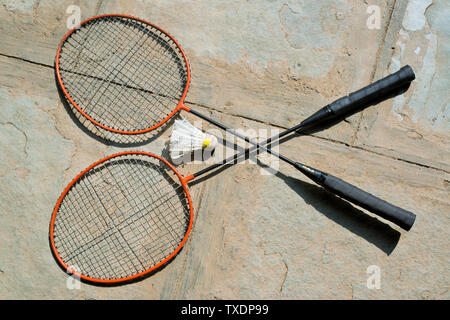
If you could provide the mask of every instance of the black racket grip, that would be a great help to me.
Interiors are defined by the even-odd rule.
[[[416,215],[410,212],[389,203],[371,194],[360,189],[353,185],[334,176],[298,163],[297,162],[296,167],[314,181],[330,192],[334,193],[342,198],[374,213],[385,219],[390,221],[408,231],[414,223]]]
[[[371,103],[390,93],[394,90],[414,80],[415,79],[415,75],[412,69],[408,64],[396,72],[365,87],[333,102],[322,108],[308,118],[301,122],[300,127],[297,132],[316,126],[321,123],[327,123],[341,117],[345,118],[371,105]]]

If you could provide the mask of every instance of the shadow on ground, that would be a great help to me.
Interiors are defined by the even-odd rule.
[[[331,220],[337,223],[351,232],[363,238],[377,247],[388,255],[394,250],[399,240],[401,233],[390,226],[358,209],[348,202],[329,192],[324,189],[313,184],[307,183],[298,179],[287,176],[280,172],[275,175],[284,181],[287,185],[304,199],[306,203],[314,207],[319,212]]]
[[[392,253],[396,246],[400,238],[401,233],[385,223],[357,208],[348,202],[320,187],[286,175],[278,171],[275,176],[281,179],[293,190],[304,199],[306,203],[312,206],[319,212],[331,220],[353,233],[374,245],[388,255]],[[232,166],[232,163],[221,167],[215,171],[201,178],[192,181],[188,184],[192,186],[205,180],[208,179]],[[258,162],[258,164],[264,167],[264,164]]]
[[[163,134],[173,123],[176,117],[172,117],[163,125],[157,129],[141,134],[121,134],[106,130],[94,124],[75,109],[65,95],[59,84],[55,69],[55,82],[61,102],[72,120],[77,126],[79,128],[90,137],[93,138],[103,144],[116,147],[137,147],[145,145],[155,140]]]

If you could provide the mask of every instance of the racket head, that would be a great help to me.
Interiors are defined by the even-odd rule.
[[[87,281],[100,284],[116,284],[130,281],[151,273],[164,265],[177,255],[187,240],[192,228],[193,220],[193,207],[186,180],[167,160],[148,152],[133,151],[114,154],[94,163],[80,173],[64,190],[56,204],[51,217],[49,237],[51,250],[57,261],[66,272]]]
[[[190,67],[186,55],[175,38],[167,32],[152,23],[129,15],[113,14],[104,14],[87,19],[66,33],[58,47],[55,60],[55,66],[57,81],[65,97],[78,113],[95,125],[110,132],[129,135],[146,133],[159,127],[166,122],[181,109],[190,110],[183,104],[190,85]]]

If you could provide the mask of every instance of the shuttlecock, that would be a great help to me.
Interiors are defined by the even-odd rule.
[[[170,145],[169,147],[171,159],[176,163],[186,155],[201,151],[201,155],[205,152],[210,155],[217,145],[217,138],[212,135],[206,134],[183,118],[182,120],[175,120],[171,137],[170,138]]]

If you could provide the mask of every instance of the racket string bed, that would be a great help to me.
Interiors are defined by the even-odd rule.
[[[185,193],[181,185],[173,179],[164,167],[147,159],[139,159],[139,156],[134,156],[107,162],[87,173],[71,188],[62,201],[55,220],[54,233],[55,245],[58,249],[58,253],[68,266],[75,266],[81,274],[100,279],[112,279],[123,278],[146,270],[159,263],[178,247],[185,235],[190,219],[189,209]]]
[[[120,90],[123,90],[122,86],[128,87],[126,83],[122,81],[120,82],[109,79],[110,75],[114,75],[114,73],[104,68],[99,68],[101,69],[95,70],[99,75],[95,75],[94,79],[99,79],[97,90],[87,90],[90,89],[83,86],[82,92],[77,92],[76,96],[80,96],[82,93],[93,92],[94,96],[98,91],[101,87],[105,88],[104,91],[109,90],[107,91],[111,92],[111,87],[115,85],[117,86],[118,90],[112,91],[111,95],[115,98],[124,98],[124,92],[120,92]],[[98,106],[98,101],[93,105],[89,103],[87,104],[88,108],[85,108],[85,111],[91,113],[93,117],[98,119],[105,112],[107,107],[111,105],[117,105],[117,103],[111,103],[111,98],[108,104],[107,102],[105,106],[96,111],[95,107]],[[127,119],[127,117],[114,117],[113,122],[116,126],[121,127],[128,122],[122,123],[121,119]],[[131,105],[127,103],[131,100],[124,99],[126,100],[120,102],[124,106]],[[105,79],[112,86],[102,86]],[[131,115],[135,114],[135,109],[128,113]],[[92,102],[93,96],[87,99],[87,101]],[[108,95],[101,94],[101,97],[108,98]],[[114,56],[115,52],[109,55],[111,59]],[[97,40],[99,41],[103,38],[96,36],[100,39]],[[91,65],[87,63],[84,65],[88,66]],[[109,61],[105,64],[108,65]],[[118,43],[124,43],[122,41]],[[147,101],[148,104],[151,101]],[[95,58],[95,53],[93,55]]]
[[[151,91],[160,96],[164,96],[164,92],[167,92],[166,96],[180,98],[180,92],[172,92],[180,87],[172,84],[166,86],[166,82],[170,79],[165,79],[163,72],[171,77],[173,72],[173,70],[170,74],[160,69],[156,70],[153,67],[152,73],[147,79],[153,79],[156,81],[145,81],[146,78],[144,74],[135,74],[135,72],[130,72],[125,81],[130,82],[136,87],[142,89],[147,86],[147,90]],[[170,47],[167,43],[167,39],[159,39],[157,46],[150,44],[151,51],[143,55],[139,55],[139,53],[149,46],[141,46],[140,50],[133,52],[134,54],[130,55],[130,60],[126,63],[131,68],[138,64],[135,62],[140,61],[140,66],[144,66],[150,61],[146,60],[149,56],[156,59],[157,64],[153,63],[153,66],[162,66],[169,67],[176,63],[176,65],[181,65],[180,57],[178,57],[174,60],[170,59],[168,55],[152,56],[152,52],[157,50],[158,46],[163,47],[165,51],[169,51]],[[160,92],[159,87],[151,86],[156,82],[159,86],[163,86],[163,92]],[[150,33],[148,34],[152,39],[154,43],[155,35]],[[148,37],[140,37],[146,41],[150,38]],[[120,41],[123,42],[127,42],[126,37]],[[141,80],[141,84],[134,83],[134,81],[138,81]],[[165,61],[157,61],[162,57]],[[156,77],[154,76],[156,71],[159,71]],[[123,66],[123,59],[119,63]],[[143,70],[141,67],[135,71]],[[131,32],[132,36],[137,32]],[[173,49],[169,52],[172,53]],[[185,83],[181,84],[185,86]]]
[[[187,69],[182,55],[175,43],[166,35],[157,29],[140,22],[119,17],[110,17],[109,19],[94,21],[74,33],[65,41],[61,51],[61,62],[62,78],[69,92],[77,87],[82,87],[74,94],[78,99],[78,105],[95,120],[107,126],[113,125],[121,130],[130,130],[130,126],[135,131],[148,127],[150,123],[156,124],[169,115],[173,109],[173,105],[181,98],[187,81]],[[104,91],[97,99],[93,99],[100,88]],[[90,78],[89,84],[84,85],[86,78]],[[123,52],[127,53],[121,59],[117,60]],[[141,101],[136,102],[137,95],[141,96]],[[90,97],[86,97],[84,92],[90,92]],[[129,93],[124,93],[124,88],[128,89]],[[115,63],[111,63],[111,59],[116,59]],[[117,73],[117,64],[121,68]],[[118,119],[114,114],[122,115]],[[87,43],[81,40],[90,39]],[[138,48],[133,51],[133,46]],[[136,112],[137,108],[142,112]]]
[[[131,196],[127,199],[131,199],[127,203],[134,207],[136,211],[140,207],[144,206],[134,214],[141,214],[145,218],[151,218],[151,224],[144,225],[144,229],[151,230],[150,226],[155,226],[159,231],[163,231],[164,235],[171,236],[168,240],[176,240],[185,235],[177,233],[173,226],[184,222],[177,218],[176,214],[173,220],[164,220],[170,223],[161,223],[161,221],[155,221],[153,215],[149,215],[144,211],[145,207],[144,203],[148,200],[142,198],[142,192]],[[172,198],[176,195],[167,196],[166,190],[172,186],[169,184],[165,184],[162,182],[168,180],[157,180],[155,176],[151,177],[150,181],[146,180],[147,176],[139,176],[138,179],[143,180],[139,185],[145,187],[151,184],[157,184],[161,187],[155,188],[156,194],[151,200],[154,204],[158,216],[165,214],[161,210],[161,206],[168,205],[172,206],[172,212],[174,210]],[[167,173],[163,173],[157,166],[153,168],[159,173],[157,174],[162,176]],[[129,169],[136,168],[136,166],[128,166],[125,168]],[[130,171],[127,176],[133,176]],[[179,199],[175,199],[176,203],[179,203]],[[139,221],[142,221],[141,217],[138,217]],[[177,240],[172,243],[173,244],[177,244]]]
[[[67,262],[83,270],[80,271],[90,275],[90,266],[94,264],[87,253],[89,251],[91,256],[94,252],[98,253],[115,252],[109,249],[100,252],[98,248],[108,247],[110,243],[116,235],[113,228],[108,229],[110,224],[107,221],[106,216],[99,212],[102,204],[98,202],[99,198],[94,196],[92,199],[93,193],[85,187],[90,184],[81,179],[79,184],[84,184],[74,190],[80,190],[84,193],[81,198],[75,199],[75,201],[84,200],[82,204],[86,206],[84,213],[89,212],[87,219],[80,220],[80,224],[87,220],[89,222],[85,225],[90,226],[87,231],[81,227],[76,228],[65,220],[65,228],[72,231],[68,234],[64,234],[57,229],[61,225],[60,221],[65,218],[67,221],[67,216],[63,205],[60,211],[61,217],[57,222],[55,226],[56,239],[60,237],[66,241],[60,245],[56,242],[61,254]],[[78,245],[74,248],[70,248],[65,252],[60,249],[67,244],[67,238],[72,241],[68,244],[74,243]],[[91,224],[96,221],[101,221],[100,227],[96,231]],[[90,201],[86,201],[86,197],[90,197]],[[122,252],[127,252],[121,247]],[[97,265],[94,269],[100,269]],[[92,200],[97,200],[94,204]],[[95,223],[96,227],[100,224]],[[80,215],[78,210],[76,214]],[[74,195],[71,192],[70,196]],[[110,241],[105,243],[105,240]],[[97,258],[98,259],[93,261],[101,260]],[[116,260],[123,261],[121,259]]]

